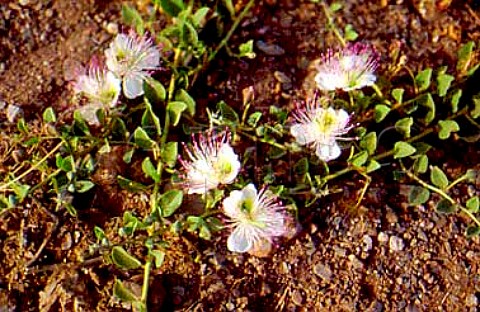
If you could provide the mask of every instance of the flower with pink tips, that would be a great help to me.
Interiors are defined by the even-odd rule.
[[[122,80],[123,93],[127,98],[132,99],[144,94],[143,87],[143,82],[150,76],[150,72],[158,69],[160,62],[160,53],[158,49],[154,44],[153,40],[145,35],[140,37],[132,31],[127,34],[118,34],[110,44],[109,48],[105,52],[106,60],[106,64],[109,70],[113,72],[116,76]]]
[[[285,208],[273,193],[263,187],[259,192],[253,184],[249,184],[241,190],[232,191],[228,197],[223,200],[223,212],[230,220],[229,226],[234,229],[227,240],[227,247],[230,251],[242,253],[247,252],[259,247],[264,241],[271,243],[275,237],[285,235],[287,231]]]
[[[192,135],[192,148],[185,147],[189,160],[179,159],[184,169],[184,180],[189,194],[204,194],[211,190],[216,188],[221,184],[231,184],[235,179],[241,167],[238,156],[230,145],[231,138],[229,132],[224,132],[223,134],[215,135],[210,130],[205,134],[198,134],[196,138]]]
[[[318,89],[325,91],[330,91],[338,89],[349,91],[373,85],[376,81],[375,70],[377,69],[379,56],[373,47],[359,42],[354,44],[350,44],[339,50],[330,50],[322,58],[322,63],[317,66],[317,73],[315,77],[315,81]]]
[[[317,156],[321,159],[327,162],[339,157],[341,153],[340,147],[337,142],[343,134],[345,134],[353,127],[349,126],[350,117],[346,111],[342,109],[334,109],[331,107],[325,108],[328,100],[324,98],[319,99],[316,95],[314,98],[309,100],[303,105],[298,105],[293,114],[295,122],[290,129],[290,133],[295,137],[296,141],[299,145],[307,145],[314,148]]]
[[[116,106],[121,91],[120,80],[116,78],[114,74],[111,72],[101,68],[97,65],[91,65],[87,73],[80,75],[73,85],[74,93],[84,95],[88,100],[88,104],[81,107],[78,110],[84,119],[90,124],[98,124],[98,120],[96,116],[96,111],[102,108],[111,108]]]

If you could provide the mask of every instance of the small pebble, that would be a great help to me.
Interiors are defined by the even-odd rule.
[[[118,32],[118,24],[113,22],[111,22],[107,24],[106,29],[109,34],[116,35]]]
[[[380,232],[377,237],[378,241],[382,243],[386,243],[389,239],[388,234],[384,233],[385,232]]]
[[[364,235],[362,240],[364,245],[362,250],[366,252],[369,251],[372,249],[373,243],[372,238],[368,235]]]
[[[404,249],[404,244],[403,239],[400,238],[396,236],[391,236],[389,242],[389,244],[390,250],[395,251],[400,251]]]
[[[266,54],[272,56],[280,56],[284,54],[285,54],[285,50],[279,46],[274,44],[268,44],[263,41],[260,40],[256,42],[256,47]]]
[[[303,298],[301,292],[298,290],[294,290],[292,293],[292,301],[295,305],[300,306],[302,306],[303,300]]]
[[[329,266],[319,263],[313,267],[313,271],[316,275],[320,277],[324,280],[328,282],[330,281],[332,275],[332,271],[330,270]]]
[[[235,305],[231,302],[227,302],[225,306],[228,311],[234,311],[235,307]]]

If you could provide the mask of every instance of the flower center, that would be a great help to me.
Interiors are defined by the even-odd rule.
[[[318,132],[328,136],[331,134],[336,127],[337,122],[337,118],[334,112],[327,110],[318,114],[316,118],[315,119],[315,123],[317,127]]]

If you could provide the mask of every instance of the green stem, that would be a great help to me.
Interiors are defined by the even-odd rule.
[[[250,0],[243,10],[234,22],[232,26],[225,37],[224,37],[220,43],[208,58],[207,61],[209,63],[213,60],[219,51],[227,44],[234,32],[237,28],[239,24],[254,4],[256,0]]]
[[[38,169],[43,162],[44,162],[53,155],[56,151],[62,147],[64,142],[62,141],[48,153],[40,160],[29,169],[27,170],[23,173],[7,183],[2,185],[0,185],[0,190],[2,190],[6,189],[26,176],[34,170]]]
[[[251,135],[240,130],[238,130],[237,133],[239,133],[241,135],[246,137],[255,142],[259,142],[271,145],[272,146],[276,147],[283,150],[287,150],[289,149],[285,146],[276,142],[274,142],[268,141],[262,138],[259,138],[255,136]]]
[[[147,307],[148,292],[149,286],[150,275],[152,266],[152,261],[150,256],[148,256],[148,259],[145,264],[144,269],[144,275],[142,288],[141,301],[145,308]]]
[[[459,204],[451,197],[445,192],[442,190],[436,187],[425,182],[408,170],[405,167],[401,161],[400,165],[402,169],[407,175],[409,177],[427,189],[438,194],[448,201],[453,205],[459,207],[463,213],[464,213],[474,222],[479,226],[480,226],[480,221],[466,208]]]
[[[345,40],[334,22],[333,17],[332,17],[329,9],[327,4],[326,4],[324,0],[322,3],[322,7],[325,15],[327,19],[328,27],[332,30],[334,34],[338,39],[343,47],[345,47],[347,44],[346,40]]]

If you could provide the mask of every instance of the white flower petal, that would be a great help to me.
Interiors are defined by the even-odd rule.
[[[98,125],[100,124],[98,118],[96,114],[97,111],[103,107],[102,105],[98,104],[88,104],[83,106],[78,109],[77,110],[85,121],[89,124],[92,125]]]
[[[241,167],[241,164],[238,159],[238,155],[234,151],[232,147],[228,144],[223,144],[218,152],[217,160],[218,164],[218,168],[217,168],[219,172],[215,173],[218,175],[218,180],[223,184],[229,184],[233,182],[238,174]]]
[[[144,94],[143,85],[143,77],[138,75],[136,75],[129,77],[125,77],[123,81],[123,87],[124,95],[129,99],[133,99],[139,96]]]
[[[225,215],[226,215],[232,219],[236,219],[240,217],[242,213],[241,208],[241,206],[243,202],[243,191],[233,190],[228,197],[223,200],[223,208]]]
[[[314,129],[315,125],[312,123],[305,123],[303,124],[295,124],[291,126],[290,131],[291,135],[295,137],[297,143],[301,145],[304,145],[312,143],[316,140],[316,134]]]
[[[227,247],[230,251],[235,252],[243,253],[248,251],[249,250],[253,247],[253,241],[252,239],[248,237],[248,230],[243,227],[239,224],[230,235],[228,238],[227,243]]]
[[[326,162],[337,158],[340,156],[341,152],[339,145],[334,141],[330,143],[332,144],[317,144],[316,149],[316,153],[318,157]]]

